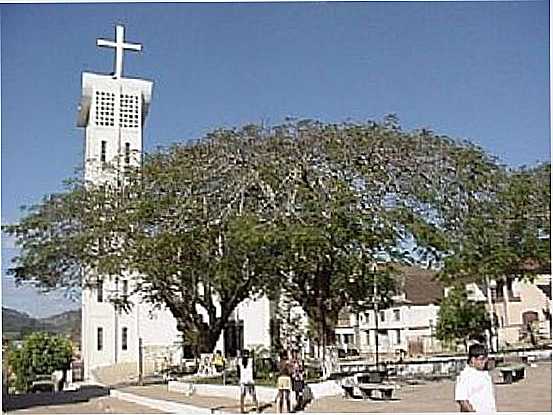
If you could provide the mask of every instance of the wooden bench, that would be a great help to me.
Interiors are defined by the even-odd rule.
[[[502,376],[504,384],[510,384],[517,381],[525,378],[526,365],[522,364],[513,364],[505,366],[495,368],[500,371]]]
[[[391,400],[393,396],[393,391],[399,387],[393,384],[375,383],[363,383],[358,385],[358,387],[364,399],[376,399],[374,392],[376,391],[379,392],[378,398],[382,400]]]

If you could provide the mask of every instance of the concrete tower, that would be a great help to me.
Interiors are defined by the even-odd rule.
[[[85,378],[97,377],[119,381],[137,377],[139,373],[147,374],[170,362],[177,363],[182,356],[176,321],[167,309],[155,309],[135,296],[130,297],[133,306],[130,312],[117,311],[109,298],[129,295],[132,291],[134,274],[126,273],[115,276],[96,275],[93,270],[88,270],[84,276],[88,281],[97,282],[93,288],[82,288],[82,343],[81,348]],[[108,182],[118,186],[118,173],[127,165],[140,166],[143,146],[143,128],[152,96],[152,81],[123,77],[123,55],[125,50],[140,51],[141,45],[124,42],[124,26],[116,26],[116,41],[99,39],[96,45],[115,48],[115,71],[109,75],[84,72],[82,76],[82,91],[77,126],[85,128],[84,175],[86,183],[96,184]],[[270,302],[264,297],[257,300],[246,300],[237,307],[234,317],[238,329],[235,341],[225,341],[225,334],[221,335],[216,348],[225,350],[225,343],[232,343],[236,347],[270,346]]]
[[[116,26],[116,41],[98,39],[97,45],[115,49],[115,71],[108,75],[83,72],[82,77],[82,94],[80,102],[77,125],[85,128],[84,165],[84,178],[87,183],[109,182],[118,185],[118,173],[126,165],[140,165],[143,146],[143,128],[151,100],[153,82],[148,80],[123,77],[123,55],[125,50],[140,51],[141,45],[124,42],[124,26]],[[86,378],[90,377],[92,370],[102,367],[112,367],[118,378],[138,374],[139,347],[161,345],[166,348],[178,340],[175,321],[167,311],[153,312],[150,306],[131,299],[135,305],[130,313],[117,311],[109,300],[113,296],[126,296],[132,291],[132,275],[99,276],[90,271],[85,277],[90,281],[99,281],[93,289],[82,289],[82,356]]]

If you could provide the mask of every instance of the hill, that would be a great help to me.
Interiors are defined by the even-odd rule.
[[[74,310],[51,316],[44,318],[34,318],[23,312],[8,308],[2,307],[2,331],[3,336],[12,339],[19,339],[34,331],[45,331],[57,334],[70,335],[75,340],[80,339],[81,313],[80,309]]]

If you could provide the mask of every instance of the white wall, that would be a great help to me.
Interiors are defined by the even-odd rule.
[[[255,300],[248,299],[239,304],[237,312],[238,318],[244,320],[244,348],[251,348],[257,345],[264,347],[269,348],[271,343],[270,334],[270,302],[266,296],[264,296]]]
[[[379,334],[379,350],[383,352],[393,352],[398,349],[407,350],[409,339],[420,336],[431,336],[431,329],[430,324],[435,327],[439,308],[437,305],[430,304],[428,305],[403,305],[384,310],[378,311],[378,327],[379,331],[387,331],[387,335]],[[359,323],[360,337],[360,347],[362,352],[374,353],[376,349],[375,328],[376,328],[374,311],[370,310],[362,315],[360,315]],[[356,320],[355,315],[352,314],[350,320],[352,327],[344,327],[336,329],[338,336],[339,344],[344,334],[355,334]],[[399,310],[399,315],[400,319],[396,321],[394,310]],[[380,311],[384,312],[384,320],[382,320]]]

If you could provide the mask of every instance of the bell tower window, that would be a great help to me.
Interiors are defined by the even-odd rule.
[[[107,141],[103,140],[101,142],[101,150],[100,159],[102,163],[105,163],[106,161],[106,155],[107,145]]]

